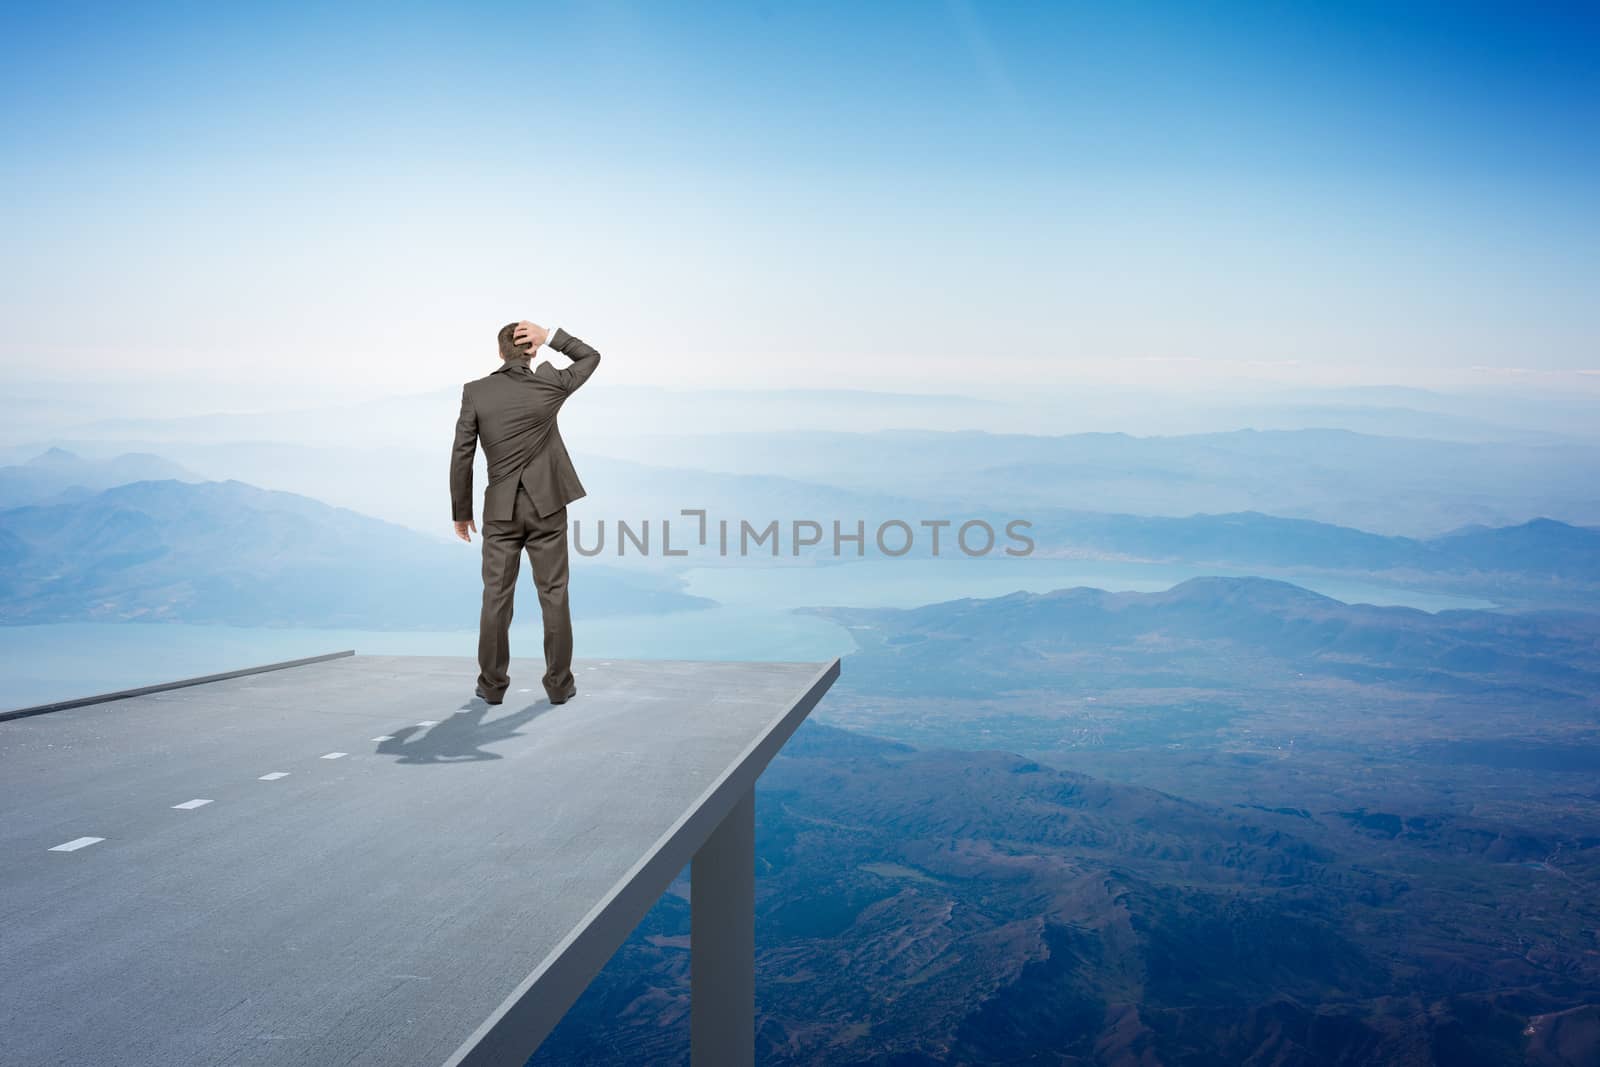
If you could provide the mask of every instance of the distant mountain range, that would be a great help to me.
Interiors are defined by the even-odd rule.
[[[1055,765],[1143,784],[1213,803],[1243,802],[1290,815],[1316,807],[1436,820],[1489,817],[1526,826],[1582,828],[1600,842],[1600,614],[1574,611],[1426,611],[1344,603],[1274,579],[1213,577],[1190,580],[1158,593],[1112,593],[1090,588],[952,601],[910,609],[809,609],[848,627],[858,646],[830,697],[829,722],[914,744],[1016,750]]]
[[[39,501],[65,493],[86,496],[94,492],[137,481],[168,479],[200,482],[200,477],[179,464],[149,453],[127,453],[106,459],[90,460],[61,448],[51,448],[18,465],[0,466],[0,508],[12,507]]]
[[[454,607],[438,616],[459,619],[461,589],[476,581],[453,543],[291,493],[262,490],[237,481],[200,483],[166,478],[97,491],[84,486],[149,471],[184,470],[157,456],[130,455],[92,462],[58,450],[0,471],[0,482],[22,496],[43,495],[32,506],[0,512],[0,580],[11,593],[0,614],[5,621],[161,617],[196,621],[222,617],[203,604],[228,602],[227,618],[246,624],[262,620],[343,618],[392,619],[403,628],[424,623],[442,596],[454,597]],[[1485,598],[1518,608],[1600,605],[1600,530],[1543,519],[1505,528],[1467,527],[1429,540],[1382,535],[1330,524],[1254,513],[1163,517],[1043,510],[1031,514],[1035,557],[1171,563],[1243,571],[1335,574]],[[846,514],[874,523],[887,516],[919,514],[917,502],[771,478],[677,472],[612,461],[591,463],[591,480],[627,488],[613,515],[658,523],[687,503],[708,508],[716,517]],[[596,585],[583,610],[604,614],[675,609],[706,602],[683,598],[668,580],[586,564]],[[390,583],[396,568],[416,569],[416,584]],[[239,508],[265,510],[259,521],[238,522]],[[281,601],[286,594],[305,599],[301,610]],[[924,537],[910,555],[925,555],[929,543]],[[161,572],[181,562],[186,574]]]
[[[1033,559],[1083,559],[1102,563],[1182,565],[1190,570],[1214,568],[1263,576],[1341,576],[1352,580],[1485,598],[1512,609],[1551,607],[1585,608],[1600,605],[1600,528],[1576,526],[1543,517],[1510,527],[1470,526],[1427,539],[1377,534],[1351,527],[1251,512],[1167,517],[1044,509],[1017,513],[989,512],[955,517],[956,524],[970,518],[985,518],[997,533],[997,553],[1016,544],[1002,533],[1011,518],[1027,518]],[[905,558],[931,557],[931,541],[924,533]],[[940,545],[941,557],[960,557],[948,530]]]
[[[0,624],[82,621],[175,621],[255,626],[366,627],[381,629],[452,628],[475,625],[481,589],[479,545],[442,542],[411,530],[290,493],[264,490],[238,481],[190,483],[170,479],[135,482],[97,493],[0,511]],[[574,576],[574,614],[582,616],[653,613],[698,608],[711,602],[679,592],[669,579],[585,564]]]
[[[1600,446],[1588,441],[1448,441],[1315,429],[1144,436],[1115,433],[1038,434],[911,430],[856,432],[793,430],[699,433],[648,431],[664,423],[683,426],[683,412],[694,411],[699,424],[748,427],[751,419],[716,423],[684,398],[664,397],[651,419],[611,417],[611,405],[573,406],[561,419],[592,496],[586,514],[637,517],[639,511],[714,506],[756,519],[832,519],[897,510],[902,518],[1005,512],[1022,517],[1066,512],[1178,517],[1252,512],[1359,528],[1379,534],[1429,539],[1469,525],[1504,527],[1546,516],[1578,526],[1600,525],[1600,498],[1594,491]],[[300,412],[295,418],[212,416],[149,428],[131,424],[115,441],[51,438],[48,443],[72,448],[156,451],[211,479],[232,478],[299,493],[432,533],[439,529],[448,431],[457,410],[448,396],[428,394],[341,409],[339,421],[322,412]],[[786,514],[767,515],[772,499],[785,502]]]
[[[876,433],[777,432],[657,435],[630,442],[658,466],[783,477],[852,490],[914,498],[951,510],[1020,512],[1063,510],[1175,517],[1252,511],[1415,537],[1434,536],[1468,524],[1507,525],[1551,515],[1579,525],[1600,523],[1600,498],[1594,490],[1600,447],[1586,443],[1451,442],[1320,429],[1142,436],[1119,433],[1066,433],[1055,436],[980,432],[887,431]],[[609,451],[603,434],[575,438],[592,451]]]
[[[589,528],[601,518],[659,522],[686,507],[706,507],[714,517],[752,518],[755,522],[836,516],[873,524],[891,517],[989,516],[998,528],[1014,516],[1030,520],[1035,557],[1169,564],[1257,573],[1341,575],[1451,594],[1483,597],[1513,608],[1585,607],[1600,602],[1600,530],[1541,518],[1512,527],[1467,526],[1430,539],[1380,534],[1345,526],[1254,512],[1165,517],[1048,508],[954,513],[919,498],[770,476],[673,469],[594,457],[584,467],[593,491],[573,512]],[[90,504],[104,483],[194,478],[187,468],[158,456],[135,453],[94,461],[55,448],[17,466],[0,468],[0,493],[38,505]],[[0,524],[10,582],[29,603],[7,605],[7,617],[135,617],[152,610],[169,611],[154,590],[155,604],[131,603],[113,579],[90,581],[94,601],[74,607],[69,584],[29,584],[27,578],[58,572],[18,570],[25,556],[41,567],[55,549]],[[386,499],[386,491],[423,493],[415,469],[391,456],[371,456],[389,481],[366,483],[359,455],[346,456],[337,470],[318,463],[326,487],[362,485],[363,499]],[[354,596],[353,576],[316,582],[340,593],[357,614],[416,619],[420,610],[399,604],[403,590],[378,595],[379,580],[364,583],[369,592]],[[641,592],[676,596],[672,587],[619,570],[604,580],[611,590],[599,599],[602,611],[620,611]],[[423,508],[433,515],[433,535],[407,542],[419,559],[459,561],[459,554],[440,555],[447,526],[441,514],[443,460],[435,456],[442,479]],[[233,617],[248,619],[252,604],[280,618],[272,591],[241,597]],[[64,575],[94,564],[95,554],[60,549]],[[326,559],[355,560],[351,546],[365,538],[340,533]],[[324,507],[311,526],[345,523],[356,516],[345,508]],[[401,529],[374,518],[374,546],[383,545]],[[933,459],[959,434],[910,436],[931,442]],[[1013,439],[976,434],[980,449],[1013,447]],[[225,541],[216,541],[202,575],[231,551]],[[203,526],[218,538],[236,536],[224,522]],[[1143,448],[1152,444],[1118,435],[1101,435]],[[123,579],[146,582],[147,573],[123,570]],[[862,435],[811,435],[859,443]],[[849,462],[829,476],[851,481]],[[188,548],[204,558],[198,529]],[[925,555],[930,543],[923,537],[910,556]],[[729,435],[728,439],[759,443],[759,435]],[[751,456],[730,456],[732,465],[750,464]],[[295,494],[280,493],[272,499],[276,508]],[[441,583],[452,591],[461,584],[452,576]],[[362,603],[383,604],[382,612],[358,607]],[[305,542],[309,552],[319,543],[320,534]],[[1260,435],[1297,441],[1303,435]],[[132,496],[108,498],[121,506]],[[896,441],[901,435],[865,435]]]
[[[1203,577],[1154,593],[1113,592],[1083,587],[1038,594],[1021,592],[1000,598],[956,600],[912,609],[806,608],[848,626],[862,649],[845,684],[873,690],[950,697],[991,695],[1025,681],[1029,687],[1097,688],[1104,685],[1103,668],[1087,669],[1089,655],[1111,663],[1115,675],[1155,685],[1269,685],[1318,674],[1358,682],[1411,679],[1433,685],[1510,690],[1522,686],[1550,687],[1577,696],[1600,693],[1600,614],[1546,612],[1512,615],[1478,611],[1426,612],[1410,608],[1347,604],[1282,581],[1256,577]]]
[[[1355,528],[1251,512],[1171,518],[1079,512],[1041,514],[1031,530],[1041,556],[1068,554],[1084,548],[1131,558],[1254,566],[1307,568],[1370,574],[1411,572],[1416,575],[1505,576],[1515,576],[1533,582],[1559,582],[1587,587],[1600,585],[1600,530],[1541,518],[1511,527],[1470,526],[1426,540],[1370,533]]]

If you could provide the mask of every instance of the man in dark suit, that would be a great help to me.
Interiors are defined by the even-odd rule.
[[[546,670],[542,682],[552,704],[564,703],[577,693],[572,670],[572,632],[568,599],[567,504],[586,495],[560,436],[556,416],[566,399],[593,374],[601,353],[558,327],[554,332],[527,321],[505,325],[497,336],[502,365],[487,376],[465,383],[451,458],[450,485],[455,533],[466,542],[477,528],[473,520],[472,487],[474,453],[480,440],[489,466],[484,497],[482,563],[483,592],[478,653],[480,669],[475,693],[490,704],[501,704],[509,683],[509,629],[522,550],[528,553],[543,615]],[[560,370],[545,361],[530,370],[530,359],[539,345],[547,343],[573,362]]]

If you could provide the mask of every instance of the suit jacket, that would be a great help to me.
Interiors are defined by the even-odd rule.
[[[592,375],[600,360],[600,352],[558,327],[548,343],[574,361],[570,367],[558,369],[544,362],[531,371],[527,359],[505,360],[495,372],[464,384],[451,461],[450,476],[453,521],[472,519],[472,484],[475,449],[480,440],[487,460],[488,482],[484,495],[483,520],[511,520],[518,486],[525,486],[541,518],[586,495],[559,432],[556,415],[566,399]]]

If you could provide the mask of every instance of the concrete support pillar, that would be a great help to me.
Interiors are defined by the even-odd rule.
[[[754,1067],[754,788],[753,784],[692,858],[690,877],[691,931],[691,1050],[693,1067]]]

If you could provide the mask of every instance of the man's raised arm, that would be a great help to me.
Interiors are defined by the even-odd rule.
[[[597,368],[600,361],[600,352],[580,339],[569,334],[562,328],[557,328],[547,343],[573,361],[570,367],[559,369],[552,368],[563,389],[569,394],[584,384]]]

